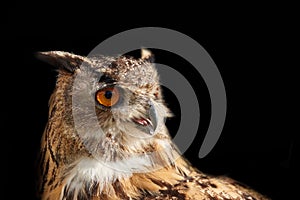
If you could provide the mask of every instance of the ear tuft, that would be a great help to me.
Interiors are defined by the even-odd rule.
[[[88,59],[82,56],[76,55],[71,53],[60,51],[49,51],[47,52],[37,52],[36,55],[37,58],[50,64],[58,68],[72,73],[78,68],[79,68],[83,61],[88,61]]]
[[[150,50],[143,48],[141,50],[141,59],[151,62],[154,62],[154,56]]]

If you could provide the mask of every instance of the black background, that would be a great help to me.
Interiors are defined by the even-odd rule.
[[[291,129],[292,117],[288,112],[292,111],[290,90],[291,72],[286,55],[288,51],[287,45],[289,36],[281,34],[279,30],[284,29],[286,34],[290,32],[289,27],[271,17],[255,19],[251,18],[226,18],[207,23],[194,17],[179,21],[169,18],[164,21],[157,20],[142,22],[134,21],[118,23],[113,20],[108,22],[103,19],[96,23],[89,25],[83,22],[77,24],[68,16],[56,21],[50,17],[47,21],[37,21],[43,13],[36,15],[23,21],[21,15],[17,24],[13,20],[5,22],[7,26],[1,39],[3,53],[1,75],[1,128],[2,141],[1,150],[4,170],[1,176],[5,194],[13,195],[11,199],[34,199],[34,163],[39,147],[39,143],[47,118],[49,96],[54,88],[56,72],[47,64],[37,60],[33,55],[37,51],[59,50],[72,52],[81,55],[86,55],[99,43],[110,36],[129,29],[146,26],[155,26],[173,29],[181,32],[195,39],[210,55],[218,67],[224,81],[228,100],[226,122],[219,141],[209,155],[202,159],[198,158],[198,153],[209,122],[209,99],[207,90],[201,76],[186,70],[192,70],[186,61],[175,55],[159,50],[153,50],[157,61],[172,66],[184,74],[193,86],[200,100],[201,120],[197,137],[184,155],[197,167],[204,172],[216,175],[226,175],[243,182],[274,199],[287,199],[295,193],[292,181],[296,171],[296,144],[295,131]],[[166,100],[171,109],[178,115],[178,103],[171,94],[166,91]],[[178,121],[180,117],[168,120],[168,125]],[[22,23],[33,26],[22,28]],[[193,25],[188,25],[189,21],[195,21]]]

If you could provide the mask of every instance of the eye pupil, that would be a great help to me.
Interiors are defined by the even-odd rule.
[[[106,91],[104,95],[106,97],[104,98],[111,99],[113,94],[112,91]]]

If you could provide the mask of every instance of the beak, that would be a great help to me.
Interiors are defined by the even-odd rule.
[[[149,111],[148,118],[134,118],[133,121],[137,124],[141,126],[145,131],[147,133],[150,135],[153,135],[164,125],[166,114],[164,107],[154,102],[151,101],[149,102],[150,106]]]
[[[150,103],[149,116],[151,123],[151,128],[149,130],[149,134],[153,135],[156,131],[158,122],[158,117],[157,113],[158,114],[154,105],[151,101]]]

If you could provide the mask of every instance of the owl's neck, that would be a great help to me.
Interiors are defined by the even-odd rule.
[[[113,196],[117,194],[129,194],[133,192],[130,196],[134,197],[139,195],[139,191],[150,190],[154,190],[158,188],[155,182],[150,181],[153,180],[158,180],[162,179],[162,173],[167,178],[163,180],[171,182],[176,181],[180,173],[179,171],[187,171],[186,164],[179,156],[175,150],[170,148],[152,155],[148,154],[132,156],[127,159],[105,162],[92,158],[83,158],[74,163],[73,168],[68,174],[65,180],[65,185],[64,189],[66,194],[81,194],[92,193],[96,195],[108,195]],[[168,144],[164,144],[166,148]],[[160,162],[160,165],[156,164]]]
[[[175,160],[179,157],[179,155],[176,150],[173,146],[170,140],[163,140],[157,142],[157,148],[150,152],[146,150],[141,153],[135,153],[127,154],[126,158],[120,159],[111,160],[106,157],[84,157],[80,158],[70,165],[71,166],[68,171],[68,184],[73,184],[74,181],[80,183],[92,182],[96,180],[102,187],[112,183],[116,180],[130,177],[135,173],[149,173],[165,167],[172,166],[175,164]]]

